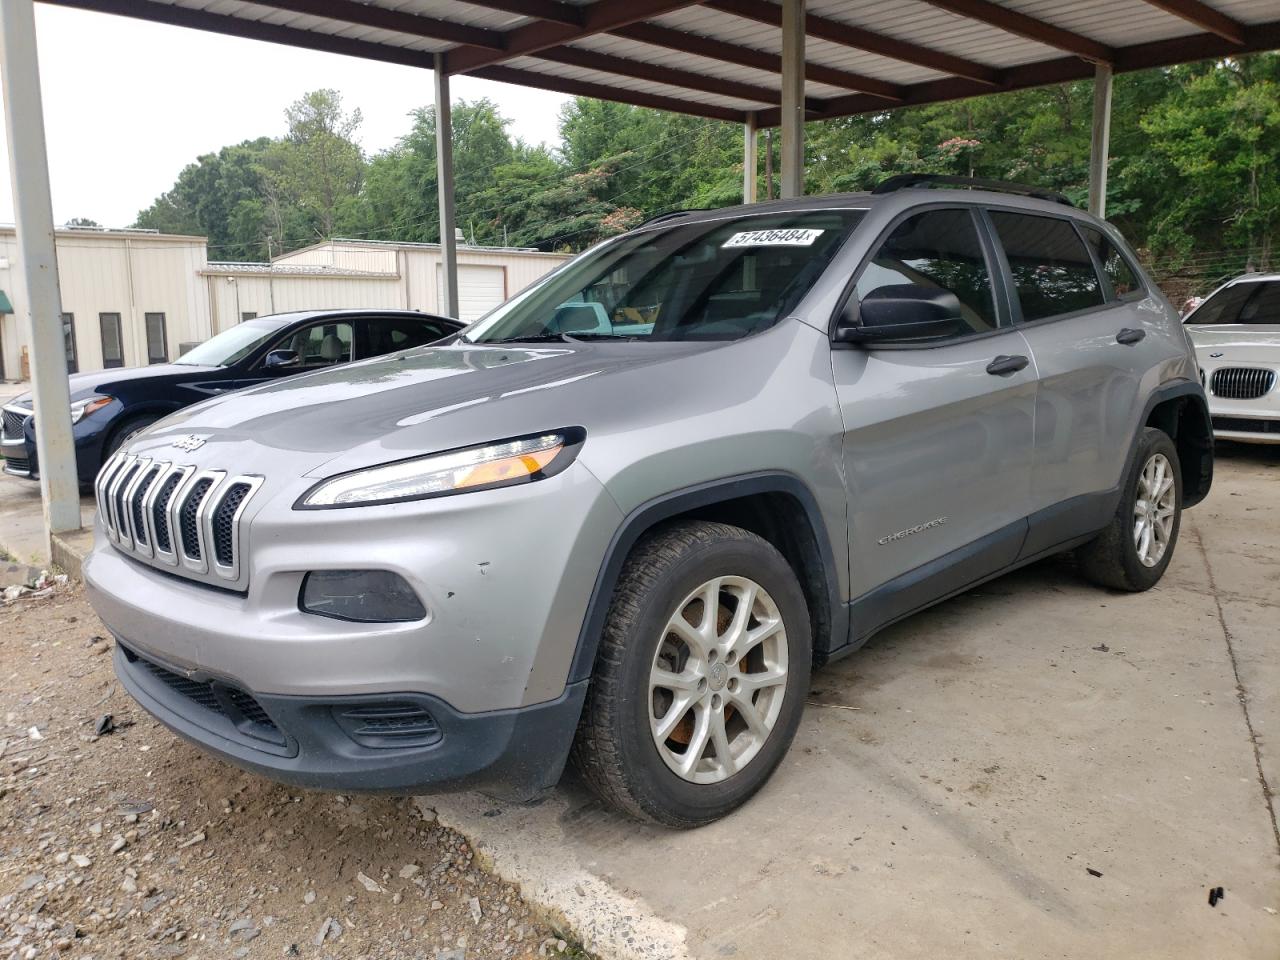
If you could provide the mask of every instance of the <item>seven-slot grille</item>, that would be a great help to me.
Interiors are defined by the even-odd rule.
[[[174,572],[225,587],[243,590],[241,554],[243,540],[240,525],[245,507],[262,482],[262,477],[228,475],[225,471],[199,470],[195,467],[143,457],[119,454],[108,462],[98,476],[95,485],[99,513],[109,538],[118,549],[161,568],[170,567]]]
[[[1211,379],[1211,390],[1214,395],[1228,399],[1256,399],[1268,393],[1275,386],[1276,376],[1274,369],[1223,367],[1213,371]]]

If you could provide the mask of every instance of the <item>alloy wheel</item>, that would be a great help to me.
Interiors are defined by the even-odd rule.
[[[1160,563],[1166,552],[1172,535],[1176,506],[1176,491],[1172,465],[1162,453],[1156,453],[1149,458],[1140,474],[1134,506],[1134,518],[1133,539],[1138,558],[1146,567],[1153,567]]]
[[[788,649],[785,628],[777,604],[762,586],[748,578],[729,576],[706,581],[681,601],[667,622],[652,664],[649,685],[650,728],[659,753],[668,767],[684,780],[703,785],[723,781],[748,765],[761,750],[778,720],[786,690]]]

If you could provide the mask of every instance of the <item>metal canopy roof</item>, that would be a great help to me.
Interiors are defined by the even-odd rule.
[[[46,0],[55,4],[430,69],[441,52],[446,72],[737,122],[754,113],[760,127],[780,122],[781,6],[766,0],[320,0]],[[805,34],[806,118],[815,120],[1093,77],[1096,62],[1121,72],[1280,48],[1280,3],[1269,0],[808,0]]]

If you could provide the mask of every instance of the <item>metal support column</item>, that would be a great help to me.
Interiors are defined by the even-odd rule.
[[[1095,67],[1095,74],[1089,178],[1088,208],[1090,213],[1100,218],[1106,216],[1106,204],[1113,73],[1110,64],[1098,63]]]
[[[455,218],[453,151],[449,78],[443,69],[444,57],[438,52],[434,57],[434,75],[436,122],[437,174],[441,254],[441,287],[438,298],[438,306],[441,312],[456,319],[459,315],[459,304]]]
[[[804,194],[804,149],[805,13],[805,0],[782,0],[782,70],[781,75],[782,95],[781,118],[781,181],[780,194],[782,198],[795,198]]]
[[[69,392],[45,134],[37,52],[33,0],[0,0],[0,63],[17,237],[26,287],[26,305],[39,472],[46,532],[51,535],[81,528],[79,494],[70,411]]]
[[[756,113],[751,111],[747,113],[744,125],[744,147],[743,202],[747,204],[756,203],[758,196],[757,178],[758,162],[758,142]]]

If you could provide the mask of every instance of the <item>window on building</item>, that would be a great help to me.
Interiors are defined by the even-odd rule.
[[[149,312],[144,314],[148,357],[148,364],[168,363],[167,337],[165,319],[165,314],[160,312]]]
[[[1025,321],[1032,321],[1102,305],[1104,301],[1102,287],[1087,249],[1072,224],[1066,219],[997,211],[992,211],[991,217],[1005,250]]]
[[[70,313],[62,313],[61,317],[67,368],[68,373],[78,373],[78,356],[74,330],[74,315]]]
[[[103,362],[104,369],[124,367],[123,336],[121,318],[121,313],[99,313]]]
[[[883,286],[911,284],[953,293],[960,300],[962,317],[971,332],[992,330],[997,325],[990,272],[972,214],[968,209],[929,210],[908,218],[891,232],[858,279],[856,290],[859,300]]]
[[[256,319],[258,316],[258,312],[249,311],[241,312],[240,319],[243,322]]]
[[[1086,226],[1082,228],[1086,239],[1092,248],[1103,271],[1109,282],[1116,297],[1122,299],[1134,294],[1139,294],[1143,292],[1135,271],[1126,258],[1109,238],[1094,228]]]

